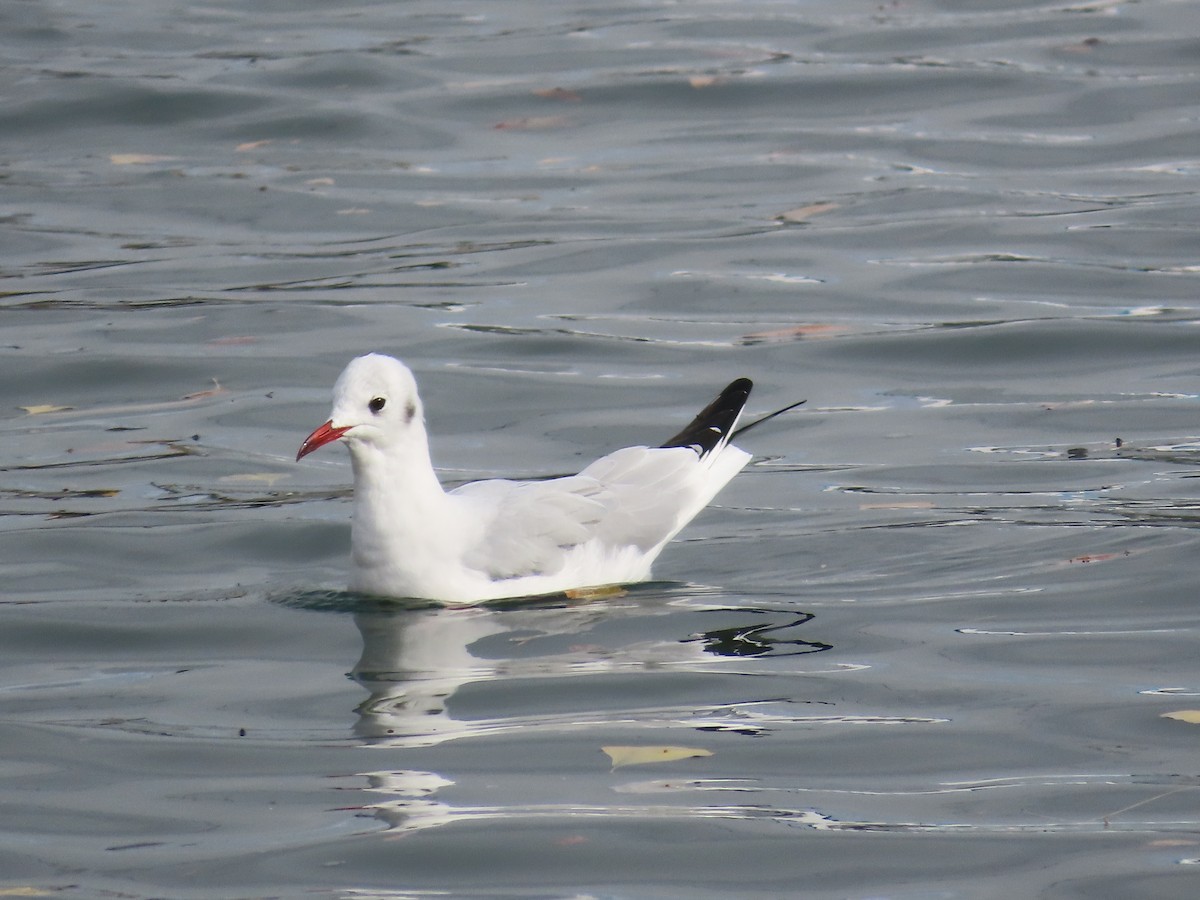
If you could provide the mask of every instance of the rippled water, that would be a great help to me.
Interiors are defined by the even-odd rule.
[[[1200,502],[1197,210],[1200,55],[1191,3],[491,3],[61,3],[0,7],[7,84],[0,113],[2,194],[0,602],[0,894],[135,897],[449,897],[1184,898],[1200,891],[1196,727],[1161,714],[1200,707],[1195,570]],[[755,412],[807,397],[807,406],[744,439],[757,459],[659,560],[655,582],[605,596],[451,609],[345,595],[350,469],[337,448],[293,463],[299,440],[326,417],[330,385],[348,358],[369,348],[395,353],[418,371],[444,479],[561,474],[615,447],[667,437],[734,375],[755,379]],[[626,747],[685,749],[649,763],[626,763]]]

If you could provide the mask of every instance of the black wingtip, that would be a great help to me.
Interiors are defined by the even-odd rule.
[[[753,386],[752,380],[743,377],[735,380],[728,385],[715,400],[702,410],[687,427],[661,445],[662,448],[687,447],[696,450],[702,458],[727,441],[747,401]]]

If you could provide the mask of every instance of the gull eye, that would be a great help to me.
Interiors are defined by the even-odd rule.
[[[373,414],[377,414],[381,412],[385,406],[386,402],[386,399],[382,397],[374,397],[369,402],[368,407]]]

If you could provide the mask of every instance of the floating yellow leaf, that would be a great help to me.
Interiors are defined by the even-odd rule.
[[[239,144],[235,149],[239,152],[244,152],[259,149],[273,143],[272,139],[265,139],[263,140],[252,141]]]
[[[665,762],[697,757],[708,757],[713,755],[707,749],[675,746],[603,746],[602,751],[611,758],[613,768],[625,766]]]
[[[184,401],[190,401],[217,396],[228,392],[221,386],[216,378],[212,379],[214,387],[210,389],[190,393],[181,398]]]
[[[1192,724],[1200,724],[1200,709],[1191,709],[1187,710],[1178,710],[1161,714],[1161,717],[1172,719]]]
[[[610,585],[606,586],[574,589],[569,589],[564,592],[567,598],[581,600],[610,599],[616,597],[624,596],[627,592],[621,585]]]
[[[109,158],[112,165],[142,165],[174,160],[176,157],[160,155],[137,153],[119,153],[117,154],[110,154]]]
[[[813,217],[829,212],[838,208],[838,204],[831,202],[821,202],[808,205],[787,211],[776,216],[776,220],[792,223],[806,222]]]
[[[74,407],[49,404],[36,404],[18,407],[30,415],[40,415],[70,410]]]
[[[0,888],[0,897],[34,897],[47,896],[52,892],[31,886],[15,886],[13,887]]]
[[[693,75],[688,78],[689,85],[695,89],[700,89],[712,86],[718,83],[720,79],[716,76],[706,75]]]

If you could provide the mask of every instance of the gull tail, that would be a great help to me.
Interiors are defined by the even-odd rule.
[[[727,386],[716,399],[701,411],[689,425],[661,445],[662,448],[685,447],[693,449],[703,459],[726,444],[735,431],[737,422],[747,401],[753,385],[749,378],[738,378]]]

